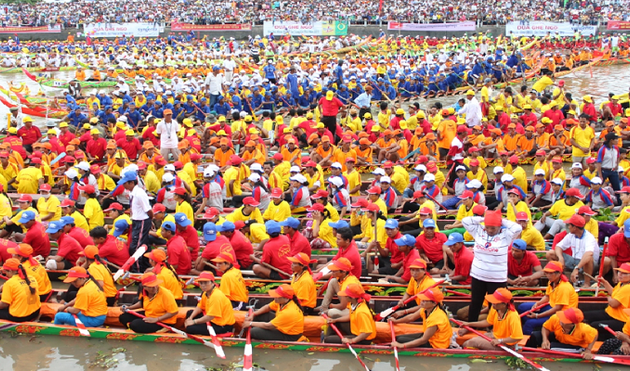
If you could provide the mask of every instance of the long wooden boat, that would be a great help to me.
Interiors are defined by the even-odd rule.
[[[603,59],[594,64],[593,66],[601,67],[606,66],[618,65],[625,64],[630,64],[630,58],[612,58],[608,59]]]

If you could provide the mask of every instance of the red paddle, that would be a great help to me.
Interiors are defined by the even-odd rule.
[[[394,351],[396,366],[396,371],[400,371],[399,362],[398,352],[396,347],[393,347]],[[392,339],[392,342],[396,340],[395,336],[394,323],[389,321]]]
[[[523,347],[522,349],[526,351],[538,352],[574,358],[582,358],[581,354],[558,351],[535,348]],[[630,360],[623,359],[619,359],[614,357],[595,355],[594,354],[592,360],[600,362],[617,364],[624,365],[630,365]]]
[[[349,343],[346,343],[347,347],[364,368],[367,371],[371,371],[367,366],[360,358]],[[331,323],[327,324],[331,327],[340,338],[341,339],[343,339],[343,335],[339,330],[333,323]],[[322,314],[322,318],[323,316],[325,320],[329,318],[326,314]]]

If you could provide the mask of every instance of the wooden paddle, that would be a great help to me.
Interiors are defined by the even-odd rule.
[[[602,253],[602,257],[599,272],[598,278],[603,276],[604,261],[605,257],[608,247],[609,237],[606,237],[605,240]],[[595,293],[595,297],[598,297],[598,293],[600,288],[599,282],[600,281],[596,280],[597,286]]]
[[[363,362],[355,351],[350,344],[351,343],[346,343],[346,345],[351,352],[363,367],[366,371],[371,371],[364,362]],[[336,326],[332,323],[328,323],[328,324],[335,332],[340,338],[341,340],[343,339],[343,335]],[[322,318],[323,316],[325,320],[329,318],[326,314],[322,314]]]
[[[526,351],[537,352],[562,356],[574,358],[582,358],[582,354],[559,351],[549,350],[537,348],[523,347],[522,349]],[[592,360],[599,362],[609,363],[622,365],[626,365],[626,366],[630,365],[630,360],[616,358],[607,356],[593,355]]]
[[[375,321],[380,321],[386,318],[400,308],[402,305],[396,305],[393,307],[385,310],[375,316]],[[407,304],[412,301],[416,298],[418,294],[417,294],[410,297],[406,300],[404,301],[403,305]],[[439,285],[445,282],[445,280],[442,280],[437,282],[427,289],[430,289]]]
[[[534,307],[527,311],[520,314],[520,316],[521,318],[533,312],[535,312],[539,310],[548,305],[548,303],[546,303],[538,306]]]
[[[75,320],[75,322],[79,331],[81,335],[81,336],[90,337],[91,337],[89,330],[88,331],[86,327],[81,321],[76,314],[72,314]]]
[[[243,367],[243,371],[252,371],[253,365],[253,351],[251,343],[251,327],[247,328],[246,343],[244,350]],[[248,312],[248,316],[253,316],[253,309],[254,308],[250,307]]]
[[[396,366],[396,371],[400,371],[399,362],[398,352],[396,347],[393,347],[394,351]],[[394,323],[389,321],[392,340],[393,343],[396,340],[394,327]]]

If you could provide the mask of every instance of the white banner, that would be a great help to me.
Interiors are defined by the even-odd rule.
[[[275,35],[286,35],[288,34],[296,36],[304,35],[307,36],[324,36],[347,35],[347,24],[336,21],[319,21],[305,24],[298,22],[287,21],[285,22],[277,22],[265,21],[263,29],[264,35],[266,36],[272,33]]]
[[[454,31],[476,31],[476,23],[472,21],[467,21],[465,22],[443,23],[432,23],[428,24],[388,22],[388,30],[413,31],[439,31],[443,32]]]
[[[538,21],[522,23],[517,21],[518,22],[509,22],[506,26],[506,37],[513,36],[545,36],[549,34],[553,37],[557,35],[563,37],[567,36],[569,37],[574,36],[575,31],[579,31],[584,36],[596,35],[597,31],[597,26],[587,26],[573,25],[567,22],[565,23],[559,23]]]
[[[100,23],[96,24],[84,24],[84,34],[93,38],[109,38],[126,36],[143,37],[155,37],[159,36],[160,31],[160,26],[152,23],[124,23],[120,24],[116,23]]]

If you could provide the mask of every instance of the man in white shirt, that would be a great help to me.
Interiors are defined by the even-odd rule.
[[[599,258],[599,245],[597,239],[588,231],[584,229],[586,223],[584,217],[576,214],[564,221],[569,233],[555,246],[554,250],[547,252],[547,259],[557,261],[564,266],[565,271],[571,271],[570,278],[573,283],[577,281],[580,270],[584,272],[584,287],[590,287],[590,277],[597,269]],[[564,251],[572,248],[572,255],[568,255]]]
[[[208,74],[204,83],[206,88],[206,91],[210,93],[210,99],[209,106],[213,109],[218,100],[218,98],[221,94],[223,90],[222,86],[224,82],[224,76],[220,72],[220,66],[214,66],[212,73]]]
[[[465,105],[458,112],[459,115],[466,114],[466,123],[469,128],[477,125],[481,125],[482,114],[480,102],[475,98],[475,92],[472,90],[468,90],[466,94],[467,101]]]
[[[177,134],[180,130],[180,126],[172,117],[172,109],[165,109],[163,112],[164,118],[156,127],[156,133],[160,135],[160,152],[166,161],[169,161],[169,155],[170,153],[173,157],[172,161],[177,161],[180,155],[180,151],[178,149],[178,139]]]
[[[231,54],[227,54],[223,62],[223,68],[225,72],[225,81],[229,84],[232,80],[235,67],[236,69],[236,64],[234,60],[233,61],[232,56]]]
[[[131,241],[129,244],[129,255],[133,255],[140,246],[145,245],[149,243],[149,233],[151,229],[151,224],[153,216],[153,211],[146,191],[138,185],[138,177],[136,171],[127,171],[118,182],[118,185],[122,185],[127,191],[130,191],[130,207],[132,224]],[[131,272],[142,273],[150,266],[148,261],[145,257],[141,257],[133,266]]]

